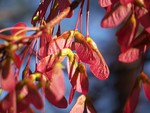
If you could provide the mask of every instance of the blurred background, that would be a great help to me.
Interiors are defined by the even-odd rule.
[[[123,107],[131,89],[133,84],[132,80],[135,75],[135,71],[139,68],[140,63],[139,61],[133,62],[135,63],[126,64],[118,62],[118,56],[120,52],[119,46],[115,34],[118,28],[110,29],[105,29],[100,27],[100,22],[105,14],[105,10],[99,7],[98,2],[98,0],[91,0],[90,13],[90,23],[89,27],[90,35],[96,43],[100,50],[109,67],[110,71],[110,75],[108,79],[104,81],[102,81],[98,80],[90,71],[88,71],[89,81],[90,86],[88,95],[90,96],[96,109],[98,113],[121,113]],[[33,15],[41,0],[0,0],[0,29],[7,27],[13,26],[15,23],[20,22],[25,22],[28,26],[32,26],[30,22]],[[138,105],[136,109],[135,113],[150,113],[150,102],[148,102],[144,95],[143,89],[141,89],[141,91]],[[69,113],[72,107],[75,103],[77,98],[80,94],[76,93],[73,101],[71,105],[70,105],[65,109],[59,109],[50,104],[46,101],[45,103],[46,109],[46,113]],[[69,30],[74,29],[77,17],[78,11],[78,7],[74,12],[73,18],[69,19],[65,19],[61,22],[62,28],[61,27],[62,32]],[[150,62],[150,53],[148,52],[147,51],[144,70],[149,76],[150,78],[150,68],[149,70],[150,65],[149,60]],[[65,78],[67,92],[66,90],[66,98],[70,97],[69,96],[71,86],[67,77],[67,75],[65,75],[66,79]],[[85,26],[85,14],[83,14],[83,26]],[[37,113],[41,112],[35,110],[36,113]],[[1,100],[3,95],[0,95]],[[85,30],[86,29],[83,29],[83,34]]]

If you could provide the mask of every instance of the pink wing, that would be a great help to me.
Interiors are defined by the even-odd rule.
[[[106,14],[101,23],[101,26],[105,28],[110,28],[118,26],[127,16],[131,10],[131,6],[133,6],[131,4],[127,4],[126,6],[120,4],[118,5],[108,13]]]

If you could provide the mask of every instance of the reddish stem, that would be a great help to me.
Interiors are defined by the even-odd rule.
[[[4,40],[10,37],[11,36],[5,36],[7,35],[0,34],[0,39],[4,39]]]
[[[14,90],[12,91],[13,95],[12,99],[13,97],[13,113],[17,113],[17,112],[16,99],[16,91]]]
[[[82,13],[81,11],[80,20],[80,31],[82,34],[82,25],[83,27],[82,20]]]
[[[34,30],[32,31],[36,30],[40,30],[39,29],[38,27],[10,27],[6,28],[2,29],[1,28],[0,33],[7,31],[14,30],[22,30],[29,31]]]
[[[43,103],[43,107],[41,112],[44,113],[45,113],[45,104],[44,106],[45,102],[44,104],[45,100],[45,95],[44,97],[45,93],[44,95],[44,89],[42,87],[42,97]]]
[[[142,55],[141,68],[140,73],[143,72],[144,68],[144,63],[145,65],[144,61],[145,63],[145,53],[147,48],[146,44],[143,49],[144,49]]]
[[[86,37],[90,36],[89,35],[89,16],[90,4],[90,0],[87,0],[87,4],[86,15]]]
[[[82,23],[81,24],[81,20],[82,16],[81,17],[82,13],[82,12],[85,0],[82,0],[82,1],[79,11],[77,20],[75,28],[75,30],[78,30],[79,20],[80,22],[80,27]],[[81,26],[80,29],[81,31]]]

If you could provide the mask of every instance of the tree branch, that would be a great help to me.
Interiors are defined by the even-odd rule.
[[[52,28],[64,18],[71,12],[76,8],[77,8],[80,3],[82,0],[74,0],[66,9],[65,8],[63,12],[62,12],[49,22],[47,24],[44,28],[46,31],[51,29]]]

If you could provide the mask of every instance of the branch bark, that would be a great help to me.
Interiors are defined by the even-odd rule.
[[[77,8],[79,4],[80,4],[82,0],[74,0],[66,9],[65,8],[63,12],[62,12],[49,22],[47,24],[44,28],[46,30],[48,30],[52,28],[57,24],[71,12],[76,8]]]

